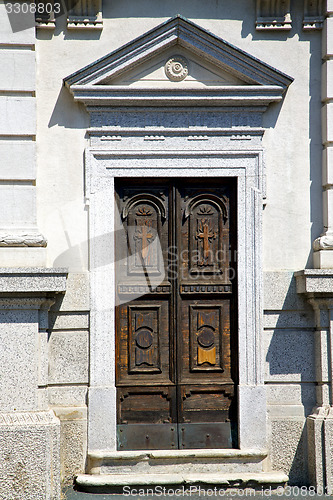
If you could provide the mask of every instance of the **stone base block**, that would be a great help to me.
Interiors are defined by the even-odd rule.
[[[52,411],[38,412],[22,412],[0,413],[0,475],[1,479],[0,500],[60,500],[60,423]]]
[[[306,423],[304,417],[294,416],[287,416],[281,417],[271,416],[269,421],[271,429],[270,435],[271,437],[271,462],[273,470],[280,470],[285,472],[289,477],[289,481],[291,485],[308,486],[307,462],[306,431]],[[293,410],[289,408],[290,413]]]
[[[260,489],[270,487],[274,490],[279,487],[283,487],[288,480],[288,476],[282,472],[263,472],[259,473],[240,473],[218,474],[214,473],[176,474],[136,474],[110,475],[104,474],[98,475],[78,475],[76,478],[76,484],[79,490],[95,492],[101,491],[111,491],[118,490],[128,494],[132,487],[161,487],[165,485],[182,486],[187,489],[192,493],[198,493],[198,485],[210,487],[213,490],[215,485],[218,491],[223,490],[227,492],[233,488],[243,488]],[[181,487],[177,489],[181,492]]]
[[[307,418],[308,445],[309,467],[309,477],[312,485],[332,494],[333,490],[333,407],[318,407],[314,413]]]
[[[1,247],[1,266],[6,268],[15,267],[13,268],[22,267],[26,268],[29,267],[37,268],[35,267],[44,267],[46,264],[46,247]]]
[[[333,249],[324,249],[326,250],[321,250],[313,252],[313,260],[314,268],[323,269],[333,269]]]
[[[61,458],[61,478],[62,486],[72,486],[74,477],[77,474],[84,472],[87,450],[87,407],[70,407],[60,408],[53,408],[53,410],[60,421],[61,429],[61,450],[60,454]]]

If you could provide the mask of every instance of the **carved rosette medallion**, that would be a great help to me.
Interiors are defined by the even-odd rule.
[[[169,80],[178,82],[183,80],[187,77],[188,73],[188,62],[184,57],[176,55],[172,57],[166,62],[165,67],[165,73]]]

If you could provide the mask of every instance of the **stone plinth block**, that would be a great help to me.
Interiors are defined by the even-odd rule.
[[[65,292],[66,290],[67,269],[63,268],[0,268],[0,287],[1,293],[8,293],[55,292]]]
[[[333,147],[326,147],[323,151],[323,161],[322,176],[322,180],[323,186],[328,187],[333,184]],[[333,61],[331,61],[332,63],[332,74],[333,72]],[[333,73],[332,75],[332,87],[333,85]],[[333,89],[332,91],[332,96],[333,94]]]
[[[311,484],[319,488],[326,488],[327,493],[332,494],[333,488],[332,448],[333,440],[333,416],[331,407],[318,407],[314,413],[307,418],[308,443],[309,453],[309,476]]]
[[[11,411],[15,410],[28,411],[38,409],[37,402],[38,368],[36,361],[36,347],[38,336],[38,315],[37,304],[34,309],[18,310],[10,310],[0,307],[0,322],[2,326],[0,330],[0,342],[2,346],[0,353],[0,360],[2,375],[1,380],[0,405],[1,411]]]
[[[7,135],[36,135],[35,98],[30,96],[24,97],[0,96],[0,133]]]
[[[0,142],[0,162],[1,166],[0,171],[0,180],[33,180],[36,178],[35,163],[36,145],[35,141],[16,141],[14,142],[9,140]]]
[[[327,144],[332,142],[333,135],[332,124],[333,107],[333,103],[329,102],[330,103],[325,103],[322,107],[321,113],[322,131],[322,141],[324,145],[328,145]]]
[[[17,232],[22,232],[16,228],[27,228],[22,231],[23,233],[30,232],[29,229],[34,227],[35,223],[35,202],[36,190],[35,186],[29,185],[24,185],[8,184],[10,183],[0,185],[0,195],[3,206],[0,219],[1,227],[1,233],[5,233],[5,238],[14,234]],[[1,238],[2,241],[3,236]]]
[[[20,10],[18,14],[14,13],[14,21],[12,15],[11,18],[12,22],[16,25],[12,27],[8,14],[10,7],[13,7],[13,2],[1,2],[0,7],[0,44],[11,45],[21,45],[28,46],[34,45],[35,41],[35,37],[34,14],[32,10],[27,12]],[[11,6],[7,5],[11,3]]]
[[[2,70],[0,76],[0,90],[19,91],[35,91],[35,51],[19,50],[2,50],[0,54],[0,62]]]
[[[333,294],[333,274],[332,270],[328,269],[304,269],[306,270],[299,271],[295,273],[296,280],[297,286],[297,292],[304,294]]]
[[[324,21],[323,32],[322,53],[322,58],[324,59],[329,57],[333,55],[333,32],[332,28],[333,24],[333,18],[329,17]]]
[[[59,456],[60,450],[60,423],[51,410],[47,412],[13,412],[0,414],[0,475],[1,479],[0,500],[60,500],[60,460]]]
[[[332,239],[333,241],[332,227],[333,229],[333,217],[332,213],[333,209],[333,191],[330,187],[329,189],[325,189],[323,192],[323,223],[325,228],[329,228],[325,231],[325,234],[329,233],[331,237],[331,241]],[[331,242],[331,247],[333,243],[333,242],[332,240]]]
[[[333,269],[333,248],[331,249],[325,250],[315,251],[313,255],[314,266],[317,268],[326,269]]]
[[[325,101],[332,98],[333,94],[333,85],[332,87],[333,82],[332,78],[333,74],[333,59],[328,59],[330,60],[325,61],[322,66],[322,100]]]
[[[52,332],[50,337],[49,346],[49,382],[54,384],[69,383],[88,383],[88,333],[83,331],[73,331],[71,332]]]

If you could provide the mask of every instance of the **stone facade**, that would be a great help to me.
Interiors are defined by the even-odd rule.
[[[332,442],[332,323],[333,273],[331,152],[333,27],[331,3],[292,0],[288,2],[188,2],[115,1],[71,2],[69,12],[57,12],[56,1],[51,12],[35,15],[21,12],[22,28],[0,2],[0,38],[2,66],[0,96],[0,187],[2,203],[0,218],[0,308],[3,375],[0,396],[0,449],[3,484],[0,499],[60,499],[61,486],[73,484],[74,476],[82,488],[144,484],[232,484],[237,479],[243,484],[289,484],[333,488]],[[238,299],[238,400],[239,448],[234,450],[119,452],[116,443],[115,332],[114,235],[114,179],[127,178],[237,177]]]

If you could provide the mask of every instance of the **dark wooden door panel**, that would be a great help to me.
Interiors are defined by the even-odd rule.
[[[151,180],[147,183],[122,181],[116,184],[117,202],[121,218],[116,244],[118,308],[116,313],[117,335],[116,339],[117,363],[116,375],[117,387],[118,449],[214,448],[235,446],[236,406],[235,385],[237,376],[236,278],[236,202],[235,187],[232,181],[169,181]]]
[[[131,385],[135,386],[154,385],[171,385],[175,383],[172,350],[174,345],[170,341],[169,312],[169,301],[152,299],[148,296],[143,300],[139,300],[118,306],[117,319],[117,385]]]
[[[120,284],[142,285],[146,283],[146,277],[157,282],[165,276],[168,259],[168,249],[170,245],[169,190],[169,186],[132,186],[118,182],[116,198],[120,219],[116,234],[116,250],[117,276]],[[158,249],[154,244],[158,244]]]
[[[117,204],[121,220],[117,222],[120,226],[116,232],[116,270],[118,305],[116,314],[117,330],[117,356],[116,379],[118,386],[174,385],[175,381],[173,348],[173,336],[170,323],[170,311],[172,296],[171,284],[168,280],[168,250],[170,243],[169,186],[154,185],[136,186],[127,182],[119,182],[117,186]]]
[[[187,182],[184,186],[180,186],[177,195],[177,244],[181,258],[179,272],[179,278],[180,284],[203,285],[232,285],[229,277],[230,259],[230,233],[229,229],[230,221],[230,200],[231,188],[227,183],[223,187],[205,186],[196,187]]]
[[[229,299],[222,300],[215,297],[208,301],[205,295],[200,301],[200,298],[187,300],[184,297],[180,304],[179,335],[178,380],[180,384],[191,383],[200,383],[205,384],[210,383],[225,382],[234,383],[231,379],[230,324],[230,306]]]
[[[117,391],[118,419],[118,424],[140,424],[144,423],[151,424],[164,424],[177,422],[177,414],[176,391],[176,387],[153,387],[146,386],[142,387],[119,387]]]
[[[227,385],[183,385],[178,387],[179,394],[178,399],[179,423],[197,423],[220,422],[227,422],[234,419],[232,404],[234,396],[234,388],[233,384]]]

